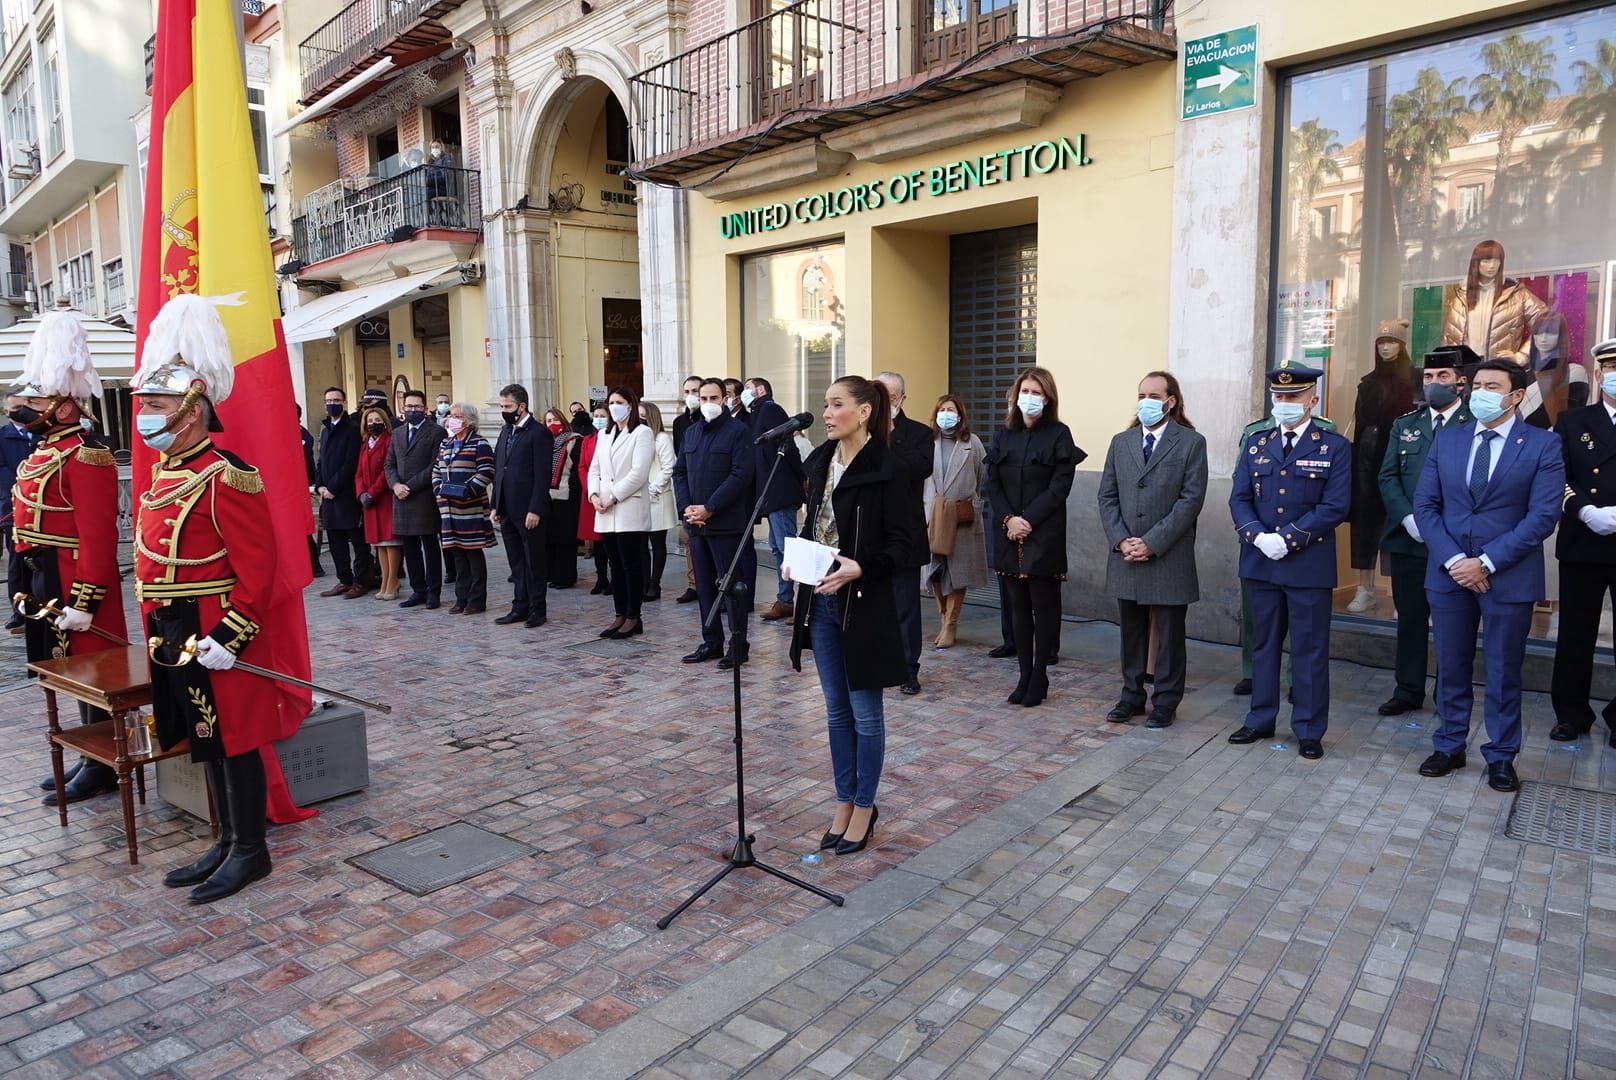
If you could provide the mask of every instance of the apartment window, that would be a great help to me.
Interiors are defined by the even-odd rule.
[[[273,182],[270,160],[270,146],[267,103],[265,88],[250,86],[247,89],[247,100],[256,161],[261,184],[269,184]]]
[[[96,309],[96,270],[92,253],[86,252],[58,265],[58,278],[63,294],[67,296],[72,307],[82,312],[93,313]]]
[[[1326,206],[1313,208],[1311,212],[1311,228],[1315,239],[1329,239],[1335,232],[1337,206]]]
[[[39,284],[39,299],[37,311],[49,311],[54,305],[55,292],[53,282],[48,280]]]
[[[40,37],[40,54],[45,57],[43,65],[42,105],[45,121],[44,160],[49,162],[64,150],[62,111],[62,100],[59,61],[53,27],[49,27]]]
[[[1485,205],[1485,183],[1462,185],[1458,187],[1455,214],[1455,225],[1459,228],[1463,228],[1481,219]]]
[[[24,0],[4,0],[0,6],[0,18],[3,18],[3,39],[0,39],[0,51],[9,51],[10,47],[22,35],[25,17]]]
[[[37,126],[34,97],[35,92],[31,61],[25,59],[11,79],[0,90],[0,105],[4,110],[4,132],[8,145],[6,159],[12,180],[9,190],[15,194],[32,176],[30,167],[37,172]],[[18,150],[23,146],[34,148],[25,157]]]
[[[106,314],[110,316],[120,313],[127,305],[124,277],[123,261],[121,257],[105,262],[102,267],[103,289],[106,300]]]

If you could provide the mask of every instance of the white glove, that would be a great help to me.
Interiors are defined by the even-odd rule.
[[[88,629],[92,623],[92,616],[88,613],[76,608],[68,608],[54,620],[54,624],[57,628],[70,632],[82,632]]]
[[[1254,538],[1253,545],[1263,554],[1272,560],[1282,559],[1289,552],[1285,541],[1281,536],[1275,533],[1261,533]]]
[[[1578,517],[1595,533],[1602,536],[1611,535],[1616,532],[1616,507],[1584,507],[1579,512]]]
[[[208,635],[198,641],[195,655],[197,662],[210,671],[223,671],[232,668],[236,662],[236,656]]]
[[[1401,522],[1402,526],[1412,539],[1423,544],[1423,537],[1419,530],[1415,519],[1412,513],[1404,516]]]

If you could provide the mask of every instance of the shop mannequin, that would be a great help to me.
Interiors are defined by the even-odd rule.
[[[1548,307],[1517,281],[1504,276],[1504,248],[1496,240],[1484,240],[1474,248],[1465,280],[1447,307],[1443,323],[1442,345],[1465,344],[1486,359],[1502,359],[1525,365],[1529,360],[1524,346],[1528,327]]]
[[[1376,568],[1385,515],[1378,477],[1392,421],[1413,407],[1412,366],[1407,348],[1408,320],[1384,320],[1377,328],[1373,369],[1360,380],[1354,409],[1353,430],[1353,479],[1350,515],[1350,564],[1358,573],[1358,586],[1347,610],[1357,614],[1374,608]]]
[[[1568,355],[1570,341],[1566,318],[1558,311],[1548,310],[1533,318],[1527,344],[1528,362],[1535,378],[1520,408],[1521,415],[1528,423],[1541,428],[1551,428],[1559,415],[1567,409],[1587,405],[1589,398],[1589,377],[1586,367],[1577,359]]]

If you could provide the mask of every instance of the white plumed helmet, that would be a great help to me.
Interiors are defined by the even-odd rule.
[[[86,334],[78,312],[62,307],[51,311],[42,316],[27,348],[17,393],[29,397],[69,397],[79,401],[102,397],[102,385],[91,355]]]
[[[235,370],[226,329],[216,309],[220,305],[241,305],[241,293],[212,297],[181,293],[166,301],[150,325],[133,385],[135,395],[160,394],[190,397],[206,396],[215,406],[227,398],[233,387]]]

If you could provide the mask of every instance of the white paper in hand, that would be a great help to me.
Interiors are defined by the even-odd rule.
[[[792,582],[817,586],[829,572],[839,553],[833,548],[798,536],[786,536],[784,543],[782,565],[788,569]]]

